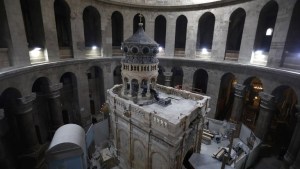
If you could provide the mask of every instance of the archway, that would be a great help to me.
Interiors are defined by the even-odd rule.
[[[131,94],[134,98],[135,97],[138,95],[139,88],[139,84],[137,79],[133,79],[131,82]]]
[[[101,26],[101,17],[98,11],[95,7],[91,6],[89,6],[84,9],[83,14],[84,33],[85,41],[85,47],[89,47],[93,48],[93,50],[100,48],[101,49]]]
[[[165,72],[165,69],[161,66],[159,64],[158,69],[159,67],[157,79],[157,83],[161,85],[165,85],[165,77],[163,73]]]
[[[268,144],[272,146],[272,152],[276,155],[283,155],[284,151],[286,151],[290,143],[296,123],[296,120],[295,116],[296,110],[295,105],[298,103],[297,96],[295,92],[291,87],[287,86],[279,86],[273,90],[272,94],[275,98],[275,109],[273,113],[274,114],[272,120],[271,125],[267,134],[266,141]]]
[[[205,54],[211,51],[213,39],[214,30],[215,22],[215,15],[210,12],[205,12],[201,17],[198,22],[198,27],[197,38],[196,49],[198,54]]]
[[[300,21],[299,23],[300,17],[300,1],[298,0],[293,10],[292,19],[291,17],[290,25],[286,41],[285,48],[283,65],[284,67],[293,68],[299,69],[299,63],[298,58],[300,51],[299,45],[300,43]]]
[[[123,41],[123,31],[124,33],[123,26],[123,18],[122,14],[118,11],[114,11],[111,17],[112,36],[112,42],[113,52],[113,56],[120,56],[122,55],[121,44]]]
[[[156,17],[155,21],[155,25],[154,40],[158,43],[160,47],[165,48],[166,36],[166,20],[164,16],[162,15],[160,15]]]
[[[114,85],[118,84],[122,84],[122,77],[121,73],[122,69],[121,71],[121,65],[117,66],[114,70],[113,74],[114,78]]]
[[[61,90],[61,97],[62,113],[65,124],[67,123],[71,123],[80,124],[81,119],[79,107],[77,81],[76,77],[73,73],[69,72],[65,73],[64,73],[60,79],[60,81],[63,85],[62,89]]]
[[[173,73],[171,79],[171,87],[174,87],[180,89],[182,88],[183,78],[183,71],[181,67],[175,66],[177,67],[173,67],[171,71]]]
[[[50,140],[51,135],[49,132],[51,129],[51,121],[50,112],[48,106],[48,102],[49,88],[50,82],[48,78],[44,77],[40,77],[34,81],[32,88],[32,92],[36,93],[36,98],[33,105],[33,109],[37,112],[37,116],[38,122],[35,126],[38,133],[37,133],[40,143],[44,143]]]
[[[4,1],[2,0],[0,0],[0,19],[1,23],[0,30],[0,50],[2,47],[2,50],[6,50],[5,54],[3,51],[1,55],[0,54],[0,58],[2,61],[0,62],[0,66],[1,68],[5,67],[9,67],[12,63],[10,61],[9,56],[11,52],[8,51],[10,51],[11,37],[9,29],[7,17],[5,8]]]
[[[62,59],[67,58],[71,58],[73,57],[72,40],[71,26],[70,15],[70,9],[66,1],[64,0],[55,0],[54,5],[55,16],[56,26],[57,35],[59,48],[60,50],[60,58]]]
[[[90,106],[91,114],[96,114],[100,113],[100,110],[102,106],[105,102],[105,98],[103,77],[103,73],[102,69],[96,66],[94,66],[89,69],[88,69],[87,73],[89,88],[89,92]]]
[[[22,154],[21,149],[22,149],[20,141],[19,131],[17,127],[17,121],[16,123],[15,113],[18,112],[18,99],[22,97],[21,93],[16,89],[14,88],[8,88],[2,92],[0,99],[0,108],[3,109],[2,116],[0,120],[1,125],[0,127],[1,133],[0,140],[0,144],[1,154],[3,153],[5,156],[0,155],[0,164],[1,168],[17,168],[19,163],[19,154]]]
[[[256,121],[258,117],[260,106],[260,100],[259,92],[262,92],[263,90],[263,85],[260,79],[256,77],[251,77],[249,78],[244,81],[245,89],[244,108],[242,119],[242,122],[246,125],[251,129],[253,130],[255,129]]]
[[[194,92],[203,93],[205,94],[207,90],[208,77],[208,73],[203,69],[199,69],[194,73],[193,80],[193,87],[192,91]]]
[[[186,39],[187,29],[187,23],[188,21],[186,17],[187,16],[181,15],[177,18],[176,23],[175,41],[175,49],[174,54],[175,56],[179,56],[181,57],[185,56]]]
[[[44,54],[45,42],[45,38],[43,24],[40,2],[41,1],[33,0],[20,0],[25,30],[26,32],[27,41],[29,50],[30,50],[29,54],[31,62],[32,63],[40,62],[43,61],[47,61],[47,57],[46,59]]]
[[[219,120],[229,120],[231,114],[234,98],[234,84],[236,84],[236,80],[235,76],[231,73],[227,73],[223,75],[221,79],[219,93],[218,97],[217,108],[215,118]]]
[[[230,21],[229,25],[227,38],[225,55],[224,60],[232,60],[237,61],[238,59],[240,48],[243,32],[246,14],[245,10],[241,8],[238,8],[231,14],[230,18],[229,22]]]
[[[254,45],[254,50],[256,53],[260,53],[264,52],[268,53],[270,49],[273,33],[277,17],[278,7],[278,5],[276,1],[269,1],[262,9],[259,16],[259,19],[256,33]],[[267,33],[268,29],[273,30]]]

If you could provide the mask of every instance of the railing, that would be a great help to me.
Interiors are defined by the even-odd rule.
[[[227,50],[226,49],[224,60],[231,61],[238,61],[239,53],[239,51]]]
[[[59,51],[60,59],[74,58],[73,57],[73,53],[71,48],[69,47],[62,47],[64,48],[60,48]]]
[[[185,57],[185,48],[175,48],[174,55],[174,57]]]
[[[112,49],[112,56],[123,56],[123,51],[122,51],[120,46],[113,46]]]

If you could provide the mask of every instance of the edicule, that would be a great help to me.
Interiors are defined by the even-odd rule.
[[[189,167],[188,159],[193,152],[200,152],[204,117],[209,110],[209,103],[210,97],[156,84],[158,73],[158,66],[159,62],[156,56],[159,47],[157,43],[146,35],[140,22],[138,31],[127,40],[123,42],[122,47],[125,57],[122,61],[122,76],[123,84],[117,85],[107,91],[107,101],[110,107],[111,126],[110,127],[112,140],[117,150],[121,168],[150,169],[181,169],[183,165]]]

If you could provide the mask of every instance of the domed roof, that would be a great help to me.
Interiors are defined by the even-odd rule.
[[[140,23],[139,22],[139,27],[137,31],[129,38],[122,43],[122,49],[125,55],[125,58],[121,61],[125,63],[136,64],[149,64],[158,63],[158,59],[154,56],[159,52],[158,46],[159,48],[159,44],[157,43],[147,35],[144,31],[142,25],[144,24]]]
[[[149,45],[153,45],[158,46],[158,44],[145,33],[142,26],[142,23],[139,23],[139,26],[137,31],[129,38],[123,42],[124,46],[126,44],[138,44]]]

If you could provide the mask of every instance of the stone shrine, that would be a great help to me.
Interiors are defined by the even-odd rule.
[[[141,22],[138,29],[135,34],[123,42],[122,47],[125,57],[122,61],[122,76],[123,84],[117,85],[107,91],[107,101],[110,106],[111,127],[110,131],[113,143],[117,150],[118,157],[120,162],[119,166],[124,169],[134,168],[135,169],[180,169],[189,164],[187,160],[191,156],[193,152],[199,152],[201,148],[201,139],[204,117],[209,110],[209,103],[210,97],[156,84],[158,73],[158,66],[159,62],[155,55],[158,53],[158,44],[146,35],[142,27]]]

